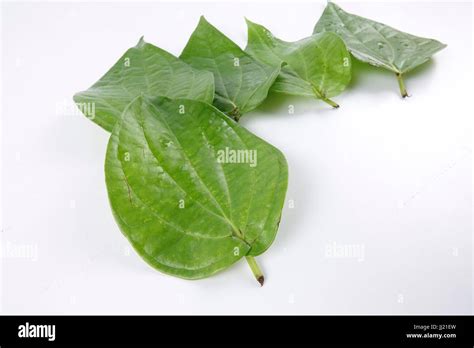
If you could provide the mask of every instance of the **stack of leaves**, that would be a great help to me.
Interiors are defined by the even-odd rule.
[[[329,3],[311,36],[295,42],[286,42],[275,37],[264,27],[248,20],[248,44],[244,51],[202,17],[179,58],[141,39],[137,45],[126,52],[105,75],[87,90],[76,94],[73,99],[87,117],[111,133],[106,156],[105,171],[108,194],[114,216],[121,230],[141,257],[154,268],[171,275],[188,279],[204,278],[226,268],[245,257],[256,279],[263,285],[264,277],[255,259],[271,245],[278,230],[288,182],[288,167],[284,156],[280,151],[248,131],[237,123],[242,115],[255,109],[265,100],[270,91],[319,99],[334,107],[339,105],[331,99],[344,91],[351,79],[351,54],[361,61],[396,72],[403,97],[407,95],[402,75],[428,60],[435,53],[446,46],[437,41],[416,37],[367,19],[346,13],[333,3]]]

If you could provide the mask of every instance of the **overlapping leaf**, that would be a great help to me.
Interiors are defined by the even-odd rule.
[[[287,163],[281,152],[243,128],[211,105],[202,102],[187,100],[170,100],[166,98],[149,99],[138,96],[126,109],[121,121],[113,131],[108,147],[105,166],[107,187],[112,208],[117,221],[125,235],[140,255],[153,267],[168,274],[189,279],[203,278],[227,267],[245,256],[253,269],[255,262],[252,257],[260,254],[268,248],[276,235],[287,185]]]
[[[265,27],[247,20],[248,30],[248,44],[245,50],[257,59],[270,65],[279,66],[283,63],[286,64],[283,68],[272,89],[278,92],[295,95],[311,96],[325,101],[334,106],[338,106],[330,98],[341,93],[351,80],[351,66],[350,55],[346,48],[344,43],[336,34],[330,33],[316,34],[304,39],[294,42],[286,42],[275,37]]]
[[[403,74],[413,69],[429,60],[432,55],[446,47],[446,45],[436,40],[419,37],[405,33],[383,24],[369,19],[348,13],[343,10],[333,2],[329,2],[314,29],[314,33],[330,32],[334,32],[340,36],[344,41],[350,52],[358,59],[369,64],[387,69],[396,73],[399,81],[402,96],[407,96],[402,77]]]
[[[253,58],[213,26],[202,16],[198,25],[189,40],[180,57],[183,60],[195,68],[209,71],[213,73],[215,78],[215,96],[214,105],[227,114],[237,120],[244,114],[254,109],[267,97],[268,91],[280,72],[280,66],[270,65],[261,62]]]
[[[135,47],[129,49],[100,80],[87,90],[76,94],[74,100],[86,115],[99,125],[107,130],[112,131],[113,127],[127,105],[137,96],[143,94],[153,96],[164,96],[172,98],[186,98],[212,102],[214,94],[214,83],[212,73],[196,70],[169,53],[141,39]]]
[[[346,13],[333,3],[329,3],[312,36],[295,42],[287,42],[277,39],[264,27],[248,21],[249,41],[245,52],[202,17],[181,55],[182,60],[142,40],[134,47],[128,50],[108,72],[89,89],[74,96],[74,100],[87,116],[102,127],[112,132],[108,146],[105,166],[107,190],[114,215],[122,231],[139,254],[153,267],[168,274],[188,279],[204,278],[226,268],[245,256],[256,278],[263,284],[263,276],[254,258],[268,248],[276,236],[287,186],[288,172],[286,160],[280,151],[241,127],[227,116],[238,120],[241,115],[254,109],[266,98],[270,88],[278,92],[315,97],[337,106],[330,98],[341,93],[350,81],[350,58],[346,46],[355,57],[365,62],[394,71],[398,77],[402,94],[406,95],[402,75],[426,61],[446,45],[434,40],[416,37],[367,19]]]

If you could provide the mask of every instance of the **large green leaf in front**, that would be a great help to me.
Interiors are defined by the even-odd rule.
[[[276,66],[286,63],[272,88],[274,91],[288,94],[315,97],[324,101],[335,107],[339,106],[329,99],[341,93],[349,83],[351,78],[351,64],[350,55],[345,46],[344,42],[334,33],[316,34],[304,39],[294,42],[287,42],[277,38],[265,27],[247,20],[248,30],[248,42],[246,51],[253,56],[263,62]]]
[[[281,152],[245,129],[211,105],[201,102],[189,100],[170,100],[166,98],[149,99],[138,96],[125,111],[121,123],[116,126],[109,141],[105,167],[108,194],[115,217],[122,231],[139,254],[153,267],[168,274],[189,279],[194,279],[206,277],[226,268],[245,256],[258,280],[263,284],[263,277],[253,257],[262,253],[270,246],[277,232],[287,186],[287,163]]]
[[[432,55],[446,47],[446,45],[436,40],[414,36],[400,31],[378,22],[345,12],[333,2],[329,2],[314,29],[314,33],[334,32],[341,37],[354,57],[364,62],[393,71],[397,76],[402,97],[408,96],[403,80],[402,75],[422,64],[429,60]]]
[[[227,114],[237,120],[244,114],[256,108],[266,97],[270,88],[280,72],[280,66],[268,65],[257,60],[249,55],[217,29],[201,17],[198,25],[189,40],[180,57],[195,68],[209,71],[213,73],[215,78],[215,96],[214,105]]]
[[[127,105],[137,96],[143,94],[151,96],[165,96],[171,98],[186,98],[212,102],[214,94],[214,83],[212,73],[196,70],[169,53],[141,39],[135,47],[129,49],[125,53],[103,77],[87,90],[76,94],[74,100],[84,114],[106,130],[112,131],[113,127]]]

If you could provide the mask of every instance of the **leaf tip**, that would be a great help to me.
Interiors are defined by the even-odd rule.
[[[136,44],[135,48],[140,48],[144,47],[147,44],[145,40],[144,39],[144,35],[142,35],[139,39],[137,44]]]

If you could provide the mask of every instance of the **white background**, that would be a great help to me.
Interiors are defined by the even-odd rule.
[[[337,111],[316,100],[272,95],[259,109],[244,116],[241,124],[282,150],[289,162],[289,188],[279,233],[273,246],[258,259],[266,276],[266,285],[260,289],[244,261],[213,277],[198,281],[188,281],[166,276],[152,269],[136,255],[120,232],[109,209],[103,169],[108,134],[87,119],[63,108],[71,103],[72,94],[91,86],[140,36],[178,56],[202,14],[243,48],[247,39],[244,16],[265,26],[279,38],[291,41],[308,36],[324,8],[325,2],[251,3],[86,3],[4,3],[2,10],[2,194],[3,206],[2,236],[1,312],[10,314],[39,313],[166,314],[219,314],[250,313],[273,314],[472,313],[472,184],[471,167],[473,102],[472,77],[472,4],[449,2],[340,3],[344,9],[385,23],[414,34],[436,38],[449,45],[430,62],[405,78],[412,97],[402,101],[394,75],[390,73],[356,63],[352,86],[335,100],[342,105]],[[359,248],[360,255],[335,255],[336,248]],[[295,106],[295,114],[288,115],[289,104]]]

